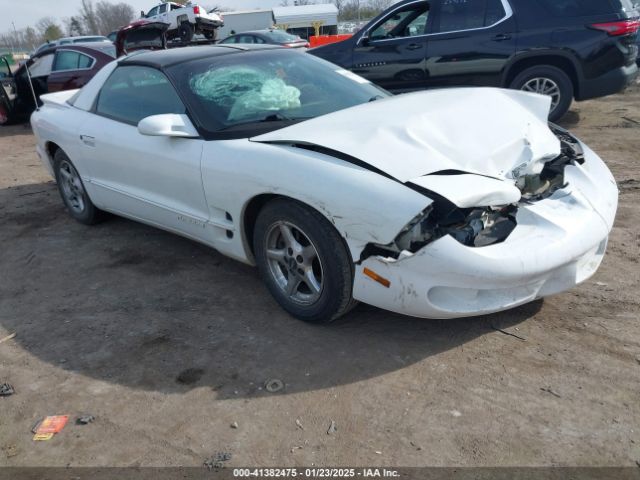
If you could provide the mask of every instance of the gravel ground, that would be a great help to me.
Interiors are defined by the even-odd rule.
[[[346,321],[331,327],[313,327],[290,318],[277,306],[259,280],[256,271],[194,242],[117,217],[95,227],[84,227],[67,217],[56,190],[34,154],[34,138],[28,126],[0,127],[0,339],[15,331],[16,337],[0,344],[0,381],[13,384],[16,394],[0,399],[0,466],[95,466],[200,465],[220,451],[233,454],[227,466],[365,465],[422,466],[539,466],[543,465],[634,466],[640,458],[640,392],[639,259],[640,233],[640,87],[636,85],[623,94],[575,105],[563,122],[607,161],[620,185],[620,208],[605,262],[595,277],[572,291],[504,313],[479,318],[439,321],[410,319],[361,304]],[[30,430],[37,419],[54,414],[94,414],[96,421],[82,427],[71,422],[49,442],[33,442]],[[281,379],[285,389],[272,394],[263,389],[268,379]]]

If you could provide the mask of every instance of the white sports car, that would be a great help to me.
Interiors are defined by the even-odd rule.
[[[136,53],[107,65],[83,90],[50,94],[32,118],[39,156],[58,183],[60,194],[72,217],[88,225],[97,222],[105,210],[189,237],[241,261],[256,264],[269,290],[285,310],[304,321],[328,322],[346,313],[358,301],[408,315],[431,318],[448,318],[496,312],[572,288],[593,275],[602,260],[617,208],[618,191],[614,178],[597,154],[567,132],[546,122],[551,100],[534,94],[487,88],[429,91],[393,97],[358,76],[312,56],[282,48],[227,45]]]

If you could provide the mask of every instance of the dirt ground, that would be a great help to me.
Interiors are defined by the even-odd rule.
[[[605,262],[595,277],[572,291],[501,314],[449,321],[416,320],[360,305],[343,324],[314,328],[289,317],[277,306],[259,280],[256,271],[194,242],[117,217],[93,228],[80,225],[67,216],[54,186],[35,156],[33,136],[28,126],[0,127],[0,339],[15,331],[16,338],[0,343],[0,382],[13,384],[16,394],[0,399],[0,466],[199,466],[218,451],[232,454],[227,466],[387,465],[392,466],[634,466],[640,459],[640,207],[640,84],[623,94],[576,105],[563,122],[606,160],[620,184],[620,207]],[[37,419],[54,414],[93,414],[97,419],[86,427],[71,423],[49,442],[33,442],[30,430]],[[263,382],[276,378],[286,383],[282,392],[268,393]],[[326,434],[333,420],[337,431]]]

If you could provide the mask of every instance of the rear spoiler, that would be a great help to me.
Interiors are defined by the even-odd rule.
[[[62,91],[44,95],[41,96],[40,99],[44,105],[59,107],[63,107],[67,108],[71,105],[67,102],[80,90],[76,89],[74,90],[70,90]]]

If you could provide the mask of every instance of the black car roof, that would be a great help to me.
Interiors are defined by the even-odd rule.
[[[194,46],[162,50],[137,52],[122,59],[119,63],[122,65],[143,65],[162,69],[171,66],[195,60],[256,50],[267,50],[281,48],[275,45],[266,45],[245,44],[241,45],[224,45],[202,46]]]

